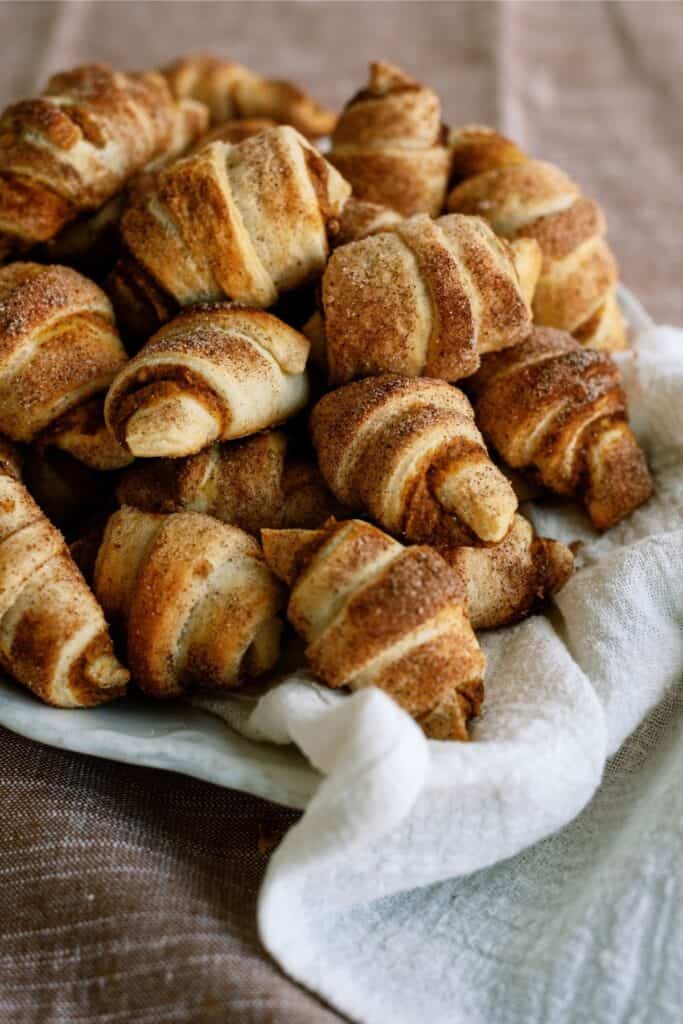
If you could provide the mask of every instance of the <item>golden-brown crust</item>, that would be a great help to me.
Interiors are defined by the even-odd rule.
[[[625,517],[651,496],[653,485],[642,453],[628,425],[626,401],[616,365],[607,354],[584,348],[567,333],[547,328],[536,328],[528,341],[504,352],[493,353],[484,358],[480,372],[471,380],[477,420],[485,436],[513,468],[534,467],[545,485],[557,493],[581,498],[596,528],[605,529]]]
[[[315,527],[342,510],[325,485],[315,464],[293,460],[287,453],[287,439],[281,431],[271,430],[239,442],[213,445],[198,454],[186,458],[140,460],[128,470],[119,484],[117,494],[120,503],[151,512],[199,511],[213,516],[255,535],[264,527]]]
[[[103,614],[72,559],[62,537],[43,514],[20,482],[10,475],[0,472],[0,665],[45,702],[62,707],[84,707],[115,699],[124,693],[130,675],[115,658]]]
[[[331,231],[331,243],[335,248],[367,237],[385,230],[395,225],[402,219],[400,214],[386,206],[357,199],[352,195],[345,203],[338,222]]]
[[[249,674],[258,674],[271,668],[278,654],[280,625],[277,613],[283,602],[282,590],[268,570],[257,541],[239,529],[197,512],[156,515],[125,507],[110,517],[95,565],[95,589],[107,613],[125,633],[128,657],[135,682],[149,695],[161,698],[178,696],[195,686],[217,689],[234,688]]]
[[[220,303],[186,310],[156,333],[113,381],[105,403],[106,423],[116,439],[126,450],[143,457],[180,456],[194,454],[215,440],[228,440],[245,436],[284,420],[304,407],[309,392],[305,369],[309,346],[302,335],[272,315],[261,310]]]
[[[91,65],[53,76],[39,98],[21,101],[7,108],[0,119],[0,248],[23,248],[54,237],[65,224],[83,211],[96,209],[122,189],[128,179],[170,146],[178,127],[178,108],[162,75],[155,72],[124,74],[105,65]]]
[[[454,129],[449,133],[448,142],[451,152],[451,172],[453,185],[497,167],[524,163],[528,158],[514,143],[488,126],[469,125]]]
[[[498,234],[510,239],[531,238],[537,241],[543,253],[543,263],[533,303],[535,321],[540,324],[570,331],[584,344],[592,347],[616,350],[626,347],[625,327],[614,300],[618,273],[616,263],[604,237],[606,229],[604,215],[597,204],[581,195],[579,188],[557,167],[525,156],[513,143],[488,128],[468,128],[451,134],[455,187],[448,196],[448,210],[484,217]]]
[[[469,402],[461,392],[442,381],[384,376],[355,382],[323,396],[311,415],[311,432],[323,477],[338,499],[352,508],[369,513],[381,526],[393,533],[418,542],[432,542],[435,535],[447,535],[452,543],[471,543],[473,538],[496,542],[507,534],[517,503],[511,485],[490,460]]]
[[[235,144],[243,141],[263,131],[278,126],[274,120],[267,118],[251,118],[242,120],[237,119],[227,120],[218,124],[201,138],[198,145],[202,146],[214,141],[223,141]]]
[[[371,63],[368,86],[351,99],[340,116],[332,137],[331,161],[351,184],[358,199],[387,206],[407,217],[420,212],[435,216],[442,210],[450,167],[450,154],[441,120],[440,102],[433,90],[419,84],[395,66],[381,62]]]
[[[114,324],[111,306],[106,296],[94,283],[67,267],[18,262],[0,268],[0,430],[15,440],[26,442],[36,439],[57,444],[95,468],[109,468],[108,464],[123,465],[128,459],[119,450],[120,459],[116,461],[114,440],[108,438],[101,415],[102,395],[128,359]],[[100,412],[98,430],[91,426],[93,404]]]
[[[273,304],[281,293],[316,279],[322,273],[329,250],[327,226],[336,220],[350,191],[348,184],[294,128],[284,126],[266,130],[235,144],[215,140],[158,173],[145,189],[136,191],[120,223],[125,255],[115,270],[112,284],[115,294],[124,293],[125,303],[119,313],[130,319],[130,306],[140,297],[147,320],[165,311],[163,298],[170,297],[180,306],[227,298],[264,308]],[[149,287],[141,283],[144,276],[152,282],[150,302]]]
[[[315,673],[330,686],[356,689],[371,685],[378,686],[395,699],[434,738],[467,740],[467,718],[479,709],[485,660],[467,618],[465,580],[428,547],[404,547],[370,524],[353,520],[329,525],[321,531],[263,531],[265,560],[277,571],[286,572],[292,587],[287,617],[307,642],[307,657]]]
[[[174,127],[162,151],[139,172],[128,181],[123,189],[93,212],[86,212],[70,223],[55,237],[50,239],[39,248],[41,259],[47,262],[68,264],[86,273],[90,278],[103,279],[112,268],[119,254],[118,226],[132,190],[148,187],[154,172],[185,152],[199,140],[208,140],[207,132],[209,120],[208,108],[195,100],[181,100],[176,104],[174,112]]]
[[[337,117],[332,112],[320,104],[293,82],[266,78],[237,63],[208,54],[199,53],[181,57],[162,70],[176,99],[193,97],[209,106],[213,125],[218,125],[229,120],[268,119],[275,123],[291,125],[310,139],[326,135],[332,131]]]
[[[430,376],[456,381],[477,371],[481,353],[518,343],[531,331],[531,312],[523,294],[509,247],[498,239],[481,219],[456,215],[445,216],[435,221],[421,215],[402,221],[383,232],[334,250],[323,277],[322,296],[330,384],[341,384],[356,378],[386,373]]]
[[[532,526],[523,516],[516,514],[509,532],[499,544],[485,546],[453,545],[449,538],[434,537],[433,543],[448,563],[461,571],[467,580],[468,612],[473,628],[477,630],[495,628],[515,622],[523,618],[561,589],[572,573],[574,560],[571,550],[560,542],[536,536]]]

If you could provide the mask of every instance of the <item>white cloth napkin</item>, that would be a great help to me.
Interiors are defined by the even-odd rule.
[[[566,540],[583,539],[577,572],[549,612],[483,638],[488,660],[485,707],[470,744],[429,742],[392,700],[372,689],[347,698],[318,686],[301,673],[263,697],[249,717],[223,702],[203,702],[252,738],[296,743],[324,777],[302,818],[273,853],[260,896],[259,923],[263,943],[285,970],[355,1020],[377,1024],[555,1024],[682,1021],[683,1017],[683,789],[677,757],[683,731],[683,696],[676,686],[683,678],[683,330],[644,326],[632,352],[620,358],[636,431],[648,454],[657,484],[657,496],[620,526],[599,537],[578,510],[553,503],[527,510],[543,533]],[[626,739],[649,712],[653,713],[622,748]]]

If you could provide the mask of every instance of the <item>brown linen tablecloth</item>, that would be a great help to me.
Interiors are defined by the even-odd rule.
[[[279,3],[5,3],[0,5],[0,102],[28,93],[59,67],[97,58],[128,66],[155,65],[186,49],[211,47],[271,74],[298,78],[322,99],[337,106],[362,84],[367,60],[384,56],[433,85],[443,97],[445,119],[451,123],[494,122],[534,153],[561,164],[605,207],[624,278],[658,321],[683,322],[681,235],[683,231],[681,110],[683,106],[683,6],[678,3]],[[52,750],[0,731],[0,1021],[16,1024],[169,1024],[177,1022],[240,1024],[324,1022],[342,1019],[283,976],[259,946],[255,921],[255,898],[267,859],[268,841],[296,819],[293,813],[258,800],[174,775],[123,766]]]

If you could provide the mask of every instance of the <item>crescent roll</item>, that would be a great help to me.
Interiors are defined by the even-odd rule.
[[[328,229],[336,220],[351,189],[338,173],[294,128],[283,126],[263,131],[237,144],[215,140],[160,171],[145,189],[136,190],[120,224],[124,255],[111,274],[107,285],[118,315],[137,329],[169,319],[176,309],[201,302],[229,299],[262,308],[273,306],[280,294],[316,279],[323,271],[329,251]]]
[[[116,491],[120,503],[151,512],[200,511],[255,534],[263,527],[317,527],[331,516],[341,512],[341,507],[327,488],[318,469],[313,463],[291,457],[287,451],[287,438],[280,430],[270,430],[238,442],[212,445],[197,454],[184,458],[139,460],[125,473]]]
[[[388,373],[456,381],[475,373],[483,353],[514,345],[528,337],[532,327],[531,312],[519,279],[513,251],[479,218],[451,215],[434,221],[423,214],[398,223],[390,229],[334,250],[325,272],[322,285],[322,312],[328,373],[332,386],[357,378]]]
[[[115,327],[111,305],[105,294],[92,282],[70,268],[17,261],[0,268],[0,431],[15,441],[46,443],[65,450],[95,469],[118,468],[130,461],[130,457],[106,430],[102,414],[103,396],[116,374],[126,364],[127,356]]]
[[[125,691],[130,675],[115,658],[103,613],[72,559],[61,535],[51,524],[19,481],[13,476],[0,469],[0,666],[46,703],[65,708],[92,706],[120,697]]]
[[[215,441],[242,437],[283,421],[305,406],[308,396],[308,382],[305,369],[310,345],[302,335],[267,312],[226,304],[216,304],[189,309],[159,330],[133,359],[124,366],[111,385],[105,404],[106,423],[123,449],[140,457],[176,457],[194,454]]]
[[[476,416],[483,434],[512,468],[533,468],[545,486],[556,493],[581,499],[596,529],[606,529],[623,519],[649,498],[654,489],[645,458],[629,426],[627,405],[617,366],[607,354],[582,347],[570,334],[548,328],[537,328],[526,342],[513,348],[486,356],[478,374],[470,381]]]
[[[290,622],[307,643],[306,656],[315,674],[330,687],[348,687],[353,690],[376,685],[398,702],[420,725],[430,738],[467,740],[467,721],[478,713],[483,697],[485,659],[467,618],[465,582],[431,547],[406,547],[369,523],[353,520],[329,524],[324,530],[263,530],[264,555],[272,570],[292,588],[287,613]]]
[[[206,54],[185,55],[162,70],[174,96],[179,99],[192,98],[206,104],[210,111],[212,124],[217,125],[230,120],[263,118],[292,126],[311,139],[330,134],[335,124],[336,116],[293,82],[266,78],[237,63]]]
[[[189,512],[162,516],[124,507],[109,519],[96,560],[93,587],[113,625],[125,636],[128,662],[135,682],[145,693],[158,698],[178,697],[194,686],[226,690],[273,667],[278,655],[281,623],[277,613],[283,602],[282,589],[266,566],[259,544],[244,531],[199,513]]]
[[[96,63],[53,76],[39,97],[21,101],[7,108],[0,118],[0,256],[50,239],[81,212],[95,210],[117,193],[134,174],[170,148],[184,118],[163,76],[155,72],[124,73]]]
[[[414,80],[399,68],[384,62],[371,63],[368,84],[350,100],[340,116],[332,136],[331,161],[351,184],[356,198],[387,206],[407,217],[417,213],[438,215],[443,207],[450,169],[450,152],[447,143],[447,131],[441,121],[441,106],[436,92]]]
[[[443,381],[384,376],[354,382],[325,395],[311,413],[311,433],[323,476],[336,497],[350,508],[366,512],[385,529],[413,540],[425,541],[435,529],[435,521],[443,517],[455,520],[452,529],[459,532],[462,544],[474,537],[486,542],[499,542],[507,533],[518,503],[510,482],[492,462],[475,422],[471,404],[462,392]]]
[[[448,210],[484,217],[497,234],[509,239],[530,238],[539,242],[543,257],[541,271],[533,302],[535,323],[569,331],[582,343],[594,348],[612,350],[623,349],[627,344],[625,328],[616,297],[618,271],[615,259],[605,239],[606,224],[602,208],[582,194],[578,186],[555,165],[528,158],[511,142],[490,129],[474,127],[453,132],[451,138],[456,186],[448,197]]]

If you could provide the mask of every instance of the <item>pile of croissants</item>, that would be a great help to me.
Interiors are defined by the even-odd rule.
[[[198,54],[153,71],[132,74],[93,64],[55,75],[41,94],[6,108],[0,122],[0,666],[42,700],[62,708],[93,706],[124,695],[131,681],[151,698],[178,697],[197,687],[227,691],[276,668],[290,626],[303,640],[311,673],[329,687],[379,687],[399,703],[433,739],[465,739],[483,700],[485,660],[477,632],[521,620],[563,585],[574,569],[571,549],[537,534],[517,503],[547,492],[580,502],[597,530],[608,530],[653,493],[646,461],[629,426],[625,397],[611,352],[628,344],[616,297],[617,273],[600,208],[558,167],[532,158],[491,128],[445,128],[437,94],[389,63],[372,64],[369,80],[337,117],[291,82],[268,79],[236,63]]]

